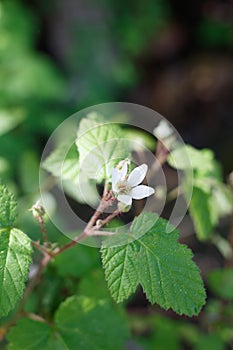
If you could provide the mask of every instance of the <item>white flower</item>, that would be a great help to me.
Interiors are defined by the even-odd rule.
[[[112,189],[118,200],[126,205],[132,205],[132,199],[141,199],[147,197],[151,195],[155,192],[153,188],[143,185],[138,185],[142,182],[146,175],[148,168],[147,164],[143,164],[137,167],[127,176],[128,166],[128,161],[121,163],[122,164],[121,168],[117,167],[112,170]]]

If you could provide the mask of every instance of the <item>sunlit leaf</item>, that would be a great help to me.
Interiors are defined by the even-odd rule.
[[[151,303],[157,303],[166,310],[171,308],[179,314],[185,314],[189,316],[198,314],[205,302],[205,292],[199,270],[192,260],[192,253],[185,245],[181,245],[177,241],[179,234],[175,227],[171,233],[166,233],[167,221],[162,219],[151,213],[143,213],[135,219],[128,234],[125,233],[129,243],[116,246],[111,245],[115,241],[110,239],[105,242],[102,248],[102,257],[105,274],[111,294],[116,301],[120,302],[129,297],[135,290],[138,284],[141,284],[148,299]],[[143,231],[146,233],[142,236]]]

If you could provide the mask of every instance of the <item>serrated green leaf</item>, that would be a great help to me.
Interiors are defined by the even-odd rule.
[[[6,186],[0,183],[0,229],[3,228],[7,228],[12,226],[14,222],[17,215],[16,210],[17,203],[16,202],[14,195],[9,192],[6,187]]]
[[[151,303],[157,303],[166,310],[171,308],[179,314],[185,314],[189,316],[198,314],[205,301],[205,292],[199,270],[192,260],[192,253],[187,247],[178,243],[177,241],[179,234],[175,227],[172,232],[166,234],[167,221],[157,217],[154,213],[154,220],[151,213],[142,213],[132,224],[130,232],[126,235],[131,241],[127,244],[119,246],[111,246],[111,238],[103,244],[101,251],[103,264],[109,289],[114,299],[118,302],[122,301],[130,296],[135,290],[138,284],[141,284],[148,299]],[[151,228],[141,237],[142,232],[138,232],[140,220],[141,222],[141,229],[146,221],[152,223],[152,219],[154,222]]]
[[[16,326],[9,332],[8,337],[9,342],[8,350],[20,350],[24,349],[37,350],[52,350],[56,349],[63,350],[75,350],[79,349],[86,350],[118,350],[123,349],[124,344],[128,336],[128,331],[125,322],[124,316],[106,300],[94,300],[84,297],[73,296],[64,301],[58,309],[55,315],[55,325],[51,327],[47,324],[31,320],[25,319],[20,320]]]
[[[102,181],[103,179],[110,178],[112,168],[121,160],[129,156],[129,149],[128,142],[122,137],[124,136],[119,126],[115,124],[105,122],[99,123],[92,119],[86,118],[80,122],[80,126],[77,135],[76,143],[79,151],[80,167],[82,170],[82,176]]]
[[[207,280],[211,290],[218,296],[228,300],[233,300],[233,268],[226,268],[224,269],[217,269],[210,272]]]
[[[7,315],[9,311],[13,309],[22,296],[24,291],[25,283],[27,279],[29,271],[29,267],[31,262],[31,256],[32,250],[30,242],[31,242],[30,238],[21,231],[14,228],[10,230],[6,229],[0,230],[0,317]]]
[[[209,238],[211,234],[215,220],[215,219],[212,214],[210,206],[210,200],[211,196],[198,187],[194,187],[189,208],[189,211],[194,223],[195,230],[197,235],[200,240],[204,240]]]
[[[121,302],[128,298],[131,294],[135,292],[137,287],[140,282],[137,269],[137,265],[134,259],[134,253],[135,247],[130,244],[125,245],[114,248],[101,248],[103,266],[105,270],[105,275],[108,283],[108,287],[110,291],[112,296],[117,302]]]

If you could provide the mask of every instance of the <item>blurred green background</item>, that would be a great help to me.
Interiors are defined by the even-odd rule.
[[[38,172],[41,153],[50,134],[63,120],[79,110],[94,104],[117,101],[131,102],[148,106],[166,117],[177,129],[185,141],[199,148],[207,147],[214,150],[218,159],[223,165],[225,176],[232,171],[233,127],[232,111],[233,63],[231,56],[233,46],[232,3],[228,1],[197,0],[184,2],[179,0],[125,0],[50,0],[0,1],[0,177],[20,199],[20,212],[23,213],[33,201],[33,195],[38,196]],[[218,267],[221,261],[216,252],[213,258],[211,246],[208,251],[212,259],[201,257],[198,262],[203,268]],[[156,327],[167,335],[174,328],[174,324],[165,323],[165,329],[158,318]],[[18,221],[30,227],[29,213]],[[211,350],[217,344],[216,339],[208,338]],[[143,332],[143,328],[134,320],[136,332]],[[138,300],[137,305],[144,307],[144,300]],[[194,336],[191,328],[190,337]],[[200,324],[207,321],[199,320]],[[159,344],[158,336],[155,341]]]

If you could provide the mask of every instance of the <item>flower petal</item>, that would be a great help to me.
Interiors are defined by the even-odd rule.
[[[135,199],[141,199],[149,196],[153,194],[154,194],[155,190],[151,187],[143,185],[139,185],[141,186],[138,186],[132,189],[132,198]]]
[[[123,165],[121,170],[120,171],[120,180],[123,181],[125,180],[127,174],[128,168],[128,163],[126,160]]]
[[[113,192],[117,192],[116,193],[118,192],[116,185],[118,182],[120,178],[120,172],[117,168],[113,168],[112,171],[112,188]]]
[[[132,203],[132,197],[129,195],[119,195],[117,198],[118,200],[126,205],[131,205]]]
[[[148,168],[149,167],[145,164],[143,164],[138,167],[137,167],[133,170],[129,176],[128,181],[128,182],[132,187],[136,186],[142,182],[146,175]]]

